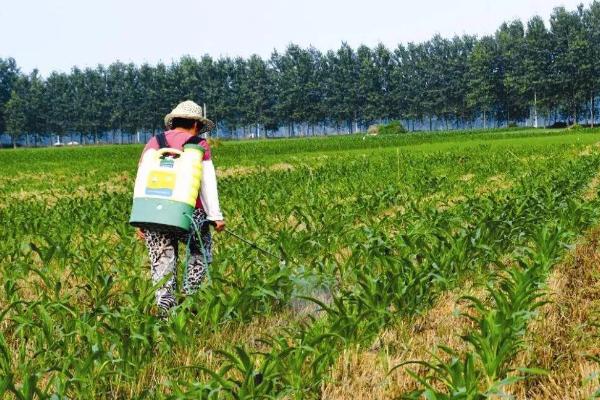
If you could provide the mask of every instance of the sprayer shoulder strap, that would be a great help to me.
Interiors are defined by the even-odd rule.
[[[197,144],[197,145],[206,140],[206,139],[196,135],[189,138],[185,143],[186,144]]]
[[[156,139],[160,149],[169,147],[168,140],[167,142],[166,136],[164,133],[160,133],[156,135]]]
[[[206,142],[206,139],[202,137],[195,135],[197,136],[193,136],[186,141],[183,146],[187,144],[193,144],[201,146],[203,148],[203,152],[207,152],[208,146],[205,142]]]

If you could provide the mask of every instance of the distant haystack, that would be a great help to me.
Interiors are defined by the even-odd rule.
[[[373,124],[375,125],[371,125],[368,127],[367,134],[373,136],[379,135],[380,132],[380,128],[378,124]]]

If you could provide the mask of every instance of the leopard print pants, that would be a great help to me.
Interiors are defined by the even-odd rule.
[[[180,241],[186,245],[189,239],[190,244],[188,261],[183,279],[183,292],[187,295],[192,294],[197,290],[207,274],[208,265],[212,262],[211,250],[212,246],[210,227],[206,220],[206,215],[203,209],[195,209],[193,217],[200,229],[201,244],[195,233],[184,234],[144,229],[143,231],[151,262],[151,275],[153,284],[164,282],[157,290],[155,294],[157,304],[161,310],[166,311],[175,306],[177,302],[175,295],[177,284],[177,269],[178,245]]]

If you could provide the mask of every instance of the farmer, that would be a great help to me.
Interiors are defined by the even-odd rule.
[[[201,190],[197,199],[193,218],[200,229],[201,242],[198,241],[197,236],[192,233],[185,234],[147,229],[138,230],[138,236],[145,240],[149,253],[151,267],[152,283],[156,284],[168,277],[166,281],[155,293],[157,304],[161,311],[166,312],[178,303],[175,296],[178,247],[178,242],[190,243],[190,255],[183,279],[183,292],[187,295],[194,293],[199,287],[206,275],[209,265],[212,262],[210,224],[219,232],[225,228],[224,218],[220,210],[215,170],[211,158],[210,149],[207,140],[201,140],[200,144],[205,150],[202,166]],[[212,121],[204,117],[202,108],[192,101],[187,100],[177,105],[164,119],[167,130],[164,134],[168,147],[180,150],[187,141],[194,136],[198,136],[213,129],[215,125]],[[159,149],[158,139],[152,137],[144,148],[144,152],[149,149]]]

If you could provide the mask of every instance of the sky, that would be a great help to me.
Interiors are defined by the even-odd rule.
[[[255,54],[268,58],[274,50],[283,51],[291,42],[304,47],[312,46],[323,51],[339,48],[343,40],[353,47],[363,44],[374,46],[381,42],[392,49],[400,43],[425,41],[437,34],[447,37],[465,34],[485,35],[493,33],[502,22],[517,19],[525,21],[535,15],[540,15],[547,21],[554,7],[563,6],[573,11],[581,2],[588,6],[592,0],[322,0],[222,0],[209,2],[202,0],[2,0],[0,4],[0,58],[14,57],[22,71],[28,73],[36,67],[45,77],[52,71],[68,72],[74,65],[83,68],[117,61],[155,64],[160,61],[168,64],[184,55],[199,57],[206,53],[216,58],[220,56],[245,57]]]

